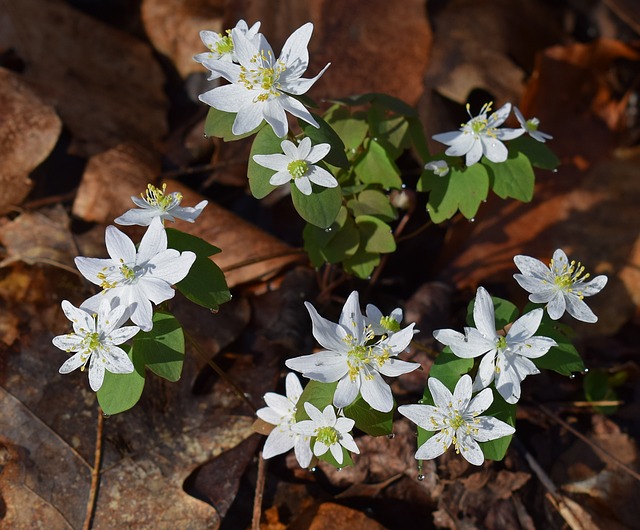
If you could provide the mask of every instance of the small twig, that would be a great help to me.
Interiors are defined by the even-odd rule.
[[[204,361],[228,384],[241,399],[247,403],[254,412],[257,410],[255,406],[248,398],[241,388],[228,376],[220,366],[211,359],[209,357],[201,348],[199,344],[185,331],[184,332],[185,336],[189,342]]]
[[[266,479],[266,470],[267,462],[262,456],[262,451],[260,451],[258,457],[258,472],[255,491],[253,508],[252,525],[252,530],[260,530],[260,524],[262,512],[262,505],[264,490]]]
[[[241,261],[223,268],[222,267],[223,272],[227,272],[244,267],[265,261],[291,255],[301,254],[305,253],[303,249],[297,248],[285,250],[275,253],[249,259]]]
[[[612,462],[638,481],[640,481],[640,475],[613,455],[603,448],[596,444],[565,421],[542,405],[538,405],[538,408],[546,415],[554,421],[561,425],[575,436],[588,445],[604,460],[608,460]]]
[[[102,450],[103,428],[104,418],[102,410],[98,407],[98,419],[96,433],[96,439],[94,457],[94,463],[91,472],[91,481],[89,498],[87,502],[86,515],[83,527],[83,530],[90,530],[95,510],[100,478],[100,468],[102,457]]]
[[[624,404],[624,401],[620,400],[605,400],[601,401],[574,401],[570,404],[576,407],[593,407],[600,406],[598,407],[609,406],[618,406]]]
[[[428,228],[433,224],[433,222],[429,220],[429,221],[411,233],[406,235],[402,237],[398,237],[396,240],[396,244],[410,239],[418,235],[424,231]]]

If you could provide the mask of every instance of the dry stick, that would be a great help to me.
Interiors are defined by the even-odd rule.
[[[640,474],[639,474],[606,450],[593,442],[558,416],[542,405],[538,405],[538,408],[546,415],[554,421],[561,425],[570,432],[591,447],[595,452],[599,454],[602,459],[610,461],[617,465],[634,478],[640,482]]]
[[[98,407],[98,417],[95,448],[94,457],[94,464],[91,470],[91,482],[89,498],[87,504],[85,522],[84,520],[83,530],[90,530],[95,509],[100,477],[100,466],[102,458],[102,450],[103,428],[104,419],[102,410]]]
[[[258,459],[258,472],[254,498],[252,522],[252,530],[260,530],[260,524],[262,512],[262,505],[264,490],[266,479],[266,470],[267,462],[262,456],[262,451],[259,452]]]
[[[520,440],[514,437],[513,442],[516,449],[523,455],[529,466],[540,482],[547,491],[546,497],[552,505],[571,528],[577,528],[574,524],[576,517],[564,501],[561,495],[559,495],[556,487],[552,480],[520,441]]]
[[[255,412],[256,408],[243,391],[214,361],[207,356],[200,346],[184,329],[183,331],[187,339],[192,345],[196,351],[201,357],[234,391],[239,397],[249,405],[251,409]]]

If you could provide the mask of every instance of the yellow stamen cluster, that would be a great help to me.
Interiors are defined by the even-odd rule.
[[[148,184],[146,192],[146,196],[141,194],[142,199],[151,205],[156,206],[165,211],[167,210],[175,204],[179,204],[184,196],[180,193],[166,194],[166,184],[162,184],[162,189],[157,188],[151,184]]]
[[[351,381],[355,381],[361,370],[366,366],[376,365],[379,367],[383,366],[390,358],[392,352],[387,348],[380,348],[375,345],[367,345],[366,343],[375,337],[370,325],[364,330],[364,344],[360,344],[353,335],[349,335],[343,339],[349,347],[347,354],[347,365],[349,369],[348,373]],[[367,374],[367,379],[373,379],[372,374]]]
[[[327,446],[330,446],[339,442],[340,438],[340,433],[333,427],[325,426],[327,427],[321,427],[315,430],[316,440],[322,443]]]
[[[453,429],[455,434],[452,439],[456,453],[458,454],[462,451],[466,451],[468,448],[460,443],[457,434],[460,429],[463,429],[463,433],[469,435],[478,435],[479,429],[473,425],[479,424],[479,420],[476,418],[469,420],[464,418],[458,411],[454,409],[449,417],[444,420],[448,427],[442,430],[446,433],[449,428]],[[449,407],[452,408],[453,404],[449,403]]]
[[[221,55],[227,54],[231,54],[234,49],[233,41],[231,37],[231,30],[226,30],[226,35],[222,36],[220,40],[209,48],[211,51],[216,52]]]
[[[303,176],[307,173],[309,168],[307,162],[303,160],[294,160],[288,164],[287,169],[289,173],[294,179],[299,178]]]
[[[284,64],[279,61],[274,64],[271,52],[267,52],[268,57],[262,49],[259,54],[254,55],[250,61],[256,68],[247,69],[244,65],[240,67],[239,82],[243,84],[248,90],[261,90],[264,91],[255,98],[256,101],[266,101],[271,97],[281,97],[279,78],[286,68]]]
[[[495,129],[488,126],[488,120],[485,115],[490,112],[493,102],[484,104],[478,116],[471,118],[468,123],[462,125],[466,132],[470,132],[476,135],[480,135],[480,134],[488,136],[495,137]],[[466,106],[468,113],[471,117],[470,106],[468,103]]]
[[[566,292],[573,293],[575,284],[580,284],[589,278],[590,274],[585,272],[585,267],[579,262],[572,260],[569,264],[564,263],[558,272],[556,269],[553,258],[551,260],[550,267],[554,274],[554,285]],[[579,289],[575,294],[579,296],[582,300],[582,293]]]
[[[389,316],[383,316],[380,320],[380,326],[384,329],[393,332],[398,332],[400,329],[400,325],[393,317]]]

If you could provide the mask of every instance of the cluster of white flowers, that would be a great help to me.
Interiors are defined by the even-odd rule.
[[[353,291],[344,305],[338,324],[322,318],[310,303],[305,303],[313,324],[313,334],[325,351],[290,359],[285,363],[287,367],[300,372],[307,378],[325,383],[338,382],[332,403],[321,410],[306,401],[303,408],[310,419],[296,422],[295,416],[302,389],[295,374],[291,373],[286,378],[286,397],[271,393],[265,394],[264,399],[268,406],[256,412],[261,419],[276,426],[269,435],[262,453],[265,459],[294,449],[301,467],[308,467],[313,455],[321,456],[329,450],[338,464],[343,464],[343,448],[354,453],[360,453],[350,433],[355,424],[354,420],[343,416],[343,409],[354,402],[359,394],[375,410],[388,413],[394,406],[390,387],[380,375],[396,376],[416,370],[421,365],[396,359],[397,355],[407,348],[414,334],[414,324],[401,328],[402,310],[398,308],[386,317],[375,305],[367,304],[365,317],[360,311],[358,292]]]
[[[411,405],[398,407],[400,412],[427,431],[439,431],[417,450],[416,459],[428,459],[440,455],[453,443],[457,451],[472,464],[479,465],[484,461],[483,453],[477,443],[496,439],[516,432],[512,427],[494,418],[477,416],[489,407],[494,397],[489,387],[492,383],[505,401],[511,404],[518,402],[521,394],[521,383],[529,375],[538,374],[539,370],[531,360],[541,357],[557,344],[555,340],[544,336],[535,336],[543,318],[544,308],[537,308],[523,315],[507,327],[508,331],[504,333],[496,331],[494,302],[485,288],[479,286],[474,304],[473,317],[476,327],[466,327],[463,333],[448,329],[435,330],[433,336],[460,358],[476,358],[482,356],[474,382],[465,374],[458,382],[453,394],[437,379],[430,378],[428,383],[435,405]],[[522,274],[513,275],[518,283],[530,293],[529,299],[536,303],[545,303],[549,317],[555,321],[566,311],[576,319],[586,322],[596,322],[597,318],[582,299],[597,293],[607,284],[607,276],[601,275],[590,281],[581,264],[569,261],[563,250],[557,249],[549,267],[534,258],[518,255],[513,259]],[[479,391],[478,395],[471,399],[472,393]]]
[[[296,421],[297,408],[302,392],[302,387],[295,373],[288,373],[286,380],[286,397],[269,391],[264,397],[267,406],[258,410],[257,414],[260,419],[275,426],[268,435],[263,450],[263,458],[267,459],[286,452],[293,448],[299,465],[304,468],[309,467],[314,456],[320,457],[329,451],[338,464],[342,465],[344,461],[344,449],[357,454],[359,450],[350,432],[356,424],[354,420],[343,416],[340,410],[337,415],[334,407],[329,404],[321,411],[311,403],[305,402],[303,407],[310,420]]]
[[[183,196],[178,193],[165,194],[166,184],[160,190],[150,184],[142,198],[131,197],[137,208],[130,210],[115,220],[118,224],[148,226],[137,250],[131,239],[113,225],[106,228],[105,241],[109,259],[75,257],[75,263],[82,275],[91,282],[101,287],[102,291],[86,300],[77,308],[66,300],[62,302],[62,309],[73,325],[73,333],[55,337],[52,342],[57,348],[76,353],[61,366],[59,373],[67,373],[80,367],[83,371],[88,361],[90,387],[97,392],[102,385],[105,370],[114,373],[131,373],[135,369],[126,352],[118,347],[141,331],[150,331],[153,326],[153,304],[160,304],[176,295],[172,285],[185,278],[196,258],[193,252],[167,248],[167,236],[162,221],[178,219],[194,222],[208,202],[204,200],[194,207],[179,207]],[[121,327],[129,318],[136,325]]]
[[[539,121],[536,117],[526,121],[517,107],[513,107],[514,113],[520,125],[518,129],[499,128],[507,120],[512,108],[511,103],[507,103],[490,115],[492,104],[491,102],[484,105],[477,116],[472,116],[468,104],[467,111],[471,120],[461,125],[460,130],[433,135],[433,139],[448,146],[444,154],[448,156],[464,156],[467,167],[477,163],[483,155],[489,160],[496,163],[506,162],[508,155],[508,150],[503,141],[512,140],[526,133],[536,140],[543,143],[547,140],[553,138],[551,135],[538,131]],[[444,160],[432,160],[425,165],[426,170],[433,171],[435,175],[443,177],[449,173],[449,164]]]
[[[320,126],[305,106],[295,97],[306,93],[328,68],[328,63],[313,79],[301,78],[308,66],[309,58],[307,47],[313,31],[313,24],[308,23],[299,28],[287,39],[278,58],[263,35],[258,32],[259,23],[250,28],[243,19],[224,36],[213,32],[202,32],[201,37],[209,51],[193,57],[211,72],[210,79],[224,77],[230,84],[217,87],[199,96],[201,101],[221,111],[237,113],[232,128],[233,135],[241,135],[256,129],[265,119],[278,137],[284,137],[288,131],[287,112],[316,127]]]

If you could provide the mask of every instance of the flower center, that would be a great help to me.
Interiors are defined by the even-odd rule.
[[[307,172],[309,168],[307,162],[303,160],[296,160],[289,163],[287,167],[287,170],[291,175],[294,179],[304,176]]]
[[[87,334],[84,338],[82,342],[84,349],[91,351],[95,350],[99,347],[100,343],[100,336],[98,332],[94,332]]]
[[[450,418],[449,422],[452,428],[456,430],[463,426],[466,422],[463,417],[462,417],[458,411],[455,411],[454,416]]]
[[[507,342],[506,337],[502,336],[499,336],[496,343],[496,347],[498,350],[502,350],[506,349],[507,345]]]
[[[585,273],[585,267],[581,265],[581,263],[574,260],[567,264],[568,263],[563,264],[559,271],[555,268],[553,259],[552,258],[550,265],[555,274],[554,277],[554,285],[565,292],[574,292],[573,285],[582,283],[590,277],[590,273]],[[581,296],[581,291],[578,291],[577,295]]]
[[[317,441],[322,443],[327,446],[330,446],[339,442],[340,437],[340,433],[333,427],[326,426],[316,429],[315,433]]]
[[[142,199],[146,201],[149,205],[157,207],[163,211],[166,211],[175,205],[178,205],[181,201],[183,197],[181,193],[173,193],[166,196],[166,184],[163,184],[162,189],[157,188],[149,183],[147,188],[146,195],[141,195]]]
[[[526,121],[526,126],[527,130],[532,131],[537,131],[537,130],[539,126],[539,120],[536,118],[532,118]]]
[[[400,325],[393,317],[389,316],[383,316],[380,320],[380,326],[384,329],[392,332],[396,332],[400,330]]]
[[[233,42],[230,34],[230,30],[226,30],[227,35],[221,38],[215,45],[215,49],[212,49],[212,51],[215,51],[221,55],[230,54],[233,52],[234,48]]]
[[[245,86],[248,90],[260,90],[263,92],[255,98],[254,102],[262,101],[266,101],[272,97],[277,97],[281,96],[279,78],[286,68],[284,63],[274,61],[270,51],[266,55],[262,49],[258,54],[254,55],[249,61],[256,67],[249,69],[244,66],[240,66],[239,82]]]
[[[97,278],[101,281],[100,285],[104,290],[115,288],[120,283],[131,283],[136,279],[137,275],[135,266],[130,266],[124,263],[125,262],[120,258],[120,264],[117,268],[113,266],[105,267],[97,274]]]

